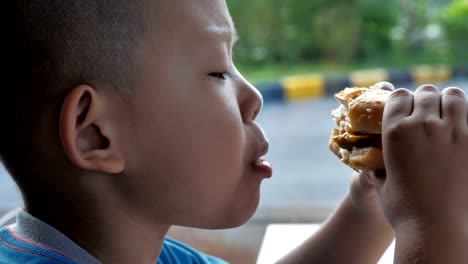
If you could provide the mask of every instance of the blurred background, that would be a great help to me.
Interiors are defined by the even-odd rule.
[[[388,69],[409,69],[418,65],[445,65],[453,68],[468,64],[468,0],[317,0],[313,1],[303,0],[229,0],[228,4],[240,38],[234,50],[235,62],[240,71],[255,85],[290,76],[315,73],[328,76],[341,76],[357,70]],[[269,157],[275,168],[274,177],[263,185],[261,205],[255,219],[263,221],[308,221],[322,217],[341,200],[347,191],[352,172],[337,159],[328,149],[328,137],[333,126],[329,112],[338,105],[331,95],[311,99],[270,104],[268,99],[259,120],[270,140],[271,148]],[[447,78],[442,84],[434,77],[439,87],[456,86],[468,89],[468,80]],[[397,84],[413,90],[422,83],[409,82]]]
[[[439,63],[456,64],[465,63],[468,56],[466,49],[468,42],[468,19],[467,0],[388,0],[384,1],[372,0],[284,0],[280,1],[270,0],[229,0],[228,3],[240,37],[234,53],[237,66],[251,81],[256,82],[298,73],[325,72],[332,74],[346,72],[352,69],[376,67],[404,67],[409,65],[425,63]]]
[[[389,69],[397,68],[405,69],[417,65],[444,65],[454,68],[468,63],[468,0],[254,0],[227,0],[240,38],[234,50],[235,62],[240,71],[255,85],[282,79],[286,76],[316,73],[332,76],[343,75],[355,70],[380,68]],[[255,263],[266,226],[271,223],[310,223],[323,221],[347,193],[352,171],[341,163],[328,149],[328,138],[333,125],[329,112],[338,105],[331,95],[304,100],[271,103],[266,100],[263,112],[258,119],[271,143],[270,153],[267,157],[273,164],[275,173],[272,178],[262,184],[262,195],[258,211],[246,225],[235,229],[219,231],[208,231],[177,227],[171,230],[171,235],[206,252],[223,257],[233,263]],[[21,205],[20,195],[4,169],[0,165],[0,214]],[[468,91],[468,78],[459,76],[437,84],[442,88],[448,86],[458,86]],[[419,83],[409,82],[398,86],[414,89]]]

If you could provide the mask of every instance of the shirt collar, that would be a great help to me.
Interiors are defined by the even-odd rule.
[[[66,236],[56,229],[25,211],[26,210],[22,210],[18,213],[16,223],[11,226],[11,231],[23,239],[55,251],[57,251],[66,256],[79,263],[88,264],[102,264],[102,263]]]

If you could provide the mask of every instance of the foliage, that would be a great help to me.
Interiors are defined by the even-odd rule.
[[[445,29],[446,35],[450,45],[451,49],[451,53],[453,57],[456,57],[465,61],[468,59],[468,54],[467,50],[468,44],[468,0],[454,0],[444,11],[441,16],[441,23]]]
[[[467,0],[306,0],[226,0],[236,25],[240,38],[234,52],[236,62],[249,68],[265,65],[292,65],[296,64],[321,65],[334,65],[338,67],[345,65],[380,65],[384,66],[411,61],[418,63],[448,62],[447,41],[439,34],[433,34],[442,27],[437,23],[442,23],[455,55],[463,52],[468,43],[468,15]],[[441,22],[437,20],[441,9],[449,6],[443,14]],[[453,60],[458,60],[462,57],[454,56]]]

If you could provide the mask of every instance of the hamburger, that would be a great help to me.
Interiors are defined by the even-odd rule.
[[[333,110],[331,114],[337,127],[332,130],[329,142],[329,148],[340,160],[353,169],[358,172],[363,171],[373,171],[376,175],[385,174],[385,170],[382,147],[382,120],[385,103],[392,91],[371,87],[355,87],[353,88],[346,88],[335,95],[335,99],[340,103],[338,108]]]

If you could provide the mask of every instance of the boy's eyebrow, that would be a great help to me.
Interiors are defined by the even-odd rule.
[[[239,37],[236,28],[232,25],[228,27],[210,27],[208,28],[208,32],[214,35],[215,35],[223,41],[227,43],[231,43],[233,46],[239,39]]]
[[[231,42],[233,46],[239,39],[239,36],[237,30],[235,26],[232,26],[232,37]]]

